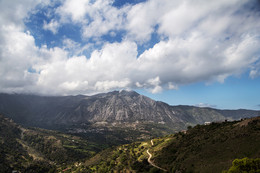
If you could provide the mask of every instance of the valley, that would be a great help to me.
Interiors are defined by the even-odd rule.
[[[197,125],[194,127],[189,127],[187,131],[171,134],[161,137],[148,140],[137,141],[132,143],[114,146],[110,147],[106,145],[101,146],[98,144],[81,137],[50,130],[46,130],[37,128],[25,128],[0,115],[0,140],[2,145],[1,150],[1,161],[0,168],[5,172],[16,170],[28,172],[32,171],[41,172],[101,172],[161,172],[220,172],[228,169],[231,165],[233,160],[245,158],[260,158],[260,132],[260,117],[237,121],[218,123],[212,123],[208,125]]]

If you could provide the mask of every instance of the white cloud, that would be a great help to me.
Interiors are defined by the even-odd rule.
[[[1,92],[30,92],[30,89],[34,87],[37,80],[37,74],[34,73],[32,67],[35,62],[37,62],[37,51],[38,49],[35,45],[35,40],[33,36],[29,32],[25,32],[24,19],[28,17],[28,12],[35,8],[37,4],[41,3],[41,1],[28,0],[22,1],[15,1],[0,1],[0,66],[0,84]],[[47,4],[49,2],[45,1],[43,4]]]
[[[97,49],[90,44],[85,45],[64,37],[62,47],[47,48],[47,46],[37,47],[35,43],[35,39],[29,32],[25,32],[24,21],[30,11],[34,9],[38,2],[28,0],[22,2],[4,1],[0,2],[0,53],[0,92],[33,92],[47,94],[71,94],[99,92],[123,88],[144,88],[155,94],[165,89],[178,89],[179,85],[188,84],[201,81],[208,82],[216,81],[224,82],[227,77],[243,73],[249,69],[251,78],[259,77],[260,42],[259,37],[260,23],[258,22],[259,14],[254,11],[244,9],[244,5],[248,1],[229,0],[212,1],[168,0],[151,0],[131,6],[127,5],[121,8],[112,7],[112,1],[99,0],[95,1],[83,0],[65,0],[55,11],[60,18],[51,19],[49,23],[45,22],[43,28],[57,34],[63,24],[71,23],[81,27],[82,37],[86,39],[90,38],[100,40],[101,36],[108,34],[115,37],[118,31],[126,32],[123,41],[111,43],[102,42],[101,48]],[[161,40],[155,45],[138,56],[138,46],[149,42],[152,34],[157,34]],[[82,51],[90,48],[94,50],[89,57],[85,56]]]
[[[148,87],[151,93],[159,93],[164,89],[160,86],[161,82],[159,76],[157,76],[157,77],[149,79],[148,80],[146,84],[147,86],[148,84]]]
[[[119,30],[123,29],[124,23],[124,16],[128,10],[128,7],[126,6],[120,9],[112,6],[113,0],[98,0],[94,1],[84,0],[66,0],[55,12],[61,16],[61,23],[67,23],[71,21],[80,24],[82,27],[82,35],[84,38],[99,37],[106,34],[110,33],[110,32],[115,34],[114,30],[118,31]]]
[[[218,1],[210,1],[200,0],[198,1],[177,1],[169,10],[165,11],[159,20],[159,32],[167,36],[171,37],[175,37],[184,36],[192,30],[197,27],[202,23],[209,22],[211,25],[206,32],[211,32],[219,29],[226,26],[221,25],[227,21],[222,19],[224,15],[224,18],[226,14],[231,15],[241,4],[239,0],[225,1],[222,0]],[[168,2],[168,6],[169,5],[174,3]],[[210,22],[207,18],[211,18]],[[210,23],[213,21],[215,23]],[[215,17],[215,20],[212,19]]]
[[[0,3],[0,23],[5,26],[10,25],[14,25],[18,28],[16,29],[22,29],[24,25],[23,21],[27,16],[28,18],[28,12],[32,12],[30,10],[40,3],[45,4],[45,5],[49,3],[49,1],[33,0],[22,0],[24,1],[16,0],[10,0],[12,1],[6,0],[1,0]]]
[[[67,38],[63,40],[63,44],[65,49],[74,49],[80,47],[80,44],[70,39]]]
[[[170,82],[168,84],[168,89],[173,90],[177,90],[178,88],[178,86],[173,84],[174,83]]]
[[[156,4],[152,3],[148,2],[150,3],[141,3],[134,6],[131,9],[128,13],[127,16],[127,21],[126,28],[128,31],[128,33],[127,38],[130,39],[136,40],[140,42],[145,42],[149,40],[151,35],[154,30],[153,28],[156,23],[154,13],[151,13],[152,10],[153,12],[156,8]]]
[[[124,79],[120,81],[113,81],[115,80],[107,81],[100,81],[96,82],[95,86],[95,90],[103,92],[101,91],[108,91],[112,89],[124,88],[128,87],[130,83],[129,79]]]
[[[159,77],[158,76],[155,78],[149,79],[148,82],[150,85],[156,86],[160,84],[161,82]]]
[[[158,85],[153,88],[149,89],[150,92],[154,94],[162,92],[163,88],[160,86]]]
[[[81,91],[87,88],[88,88],[88,81],[75,81],[69,82],[67,81],[63,83],[58,86],[61,89],[66,91],[70,91],[74,93],[76,92],[74,91]]]
[[[187,40],[177,39],[161,42],[157,44],[152,48],[144,52],[138,59],[139,63],[138,67],[140,71],[140,73],[146,76],[159,76],[162,84],[165,84],[169,82],[173,82],[179,84],[185,84],[200,81],[218,80],[223,76],[227,77],[233,74],[237,74],[242,72],[257,60],[257,55],[259,52],[259,41],[256,37],[247,36],[243,37],[235,43],[223,46],[218,46],[219,42],[210,38],[206,38],[199,34],[192,34]],[[154,69],[150,71],[149,69]]]
[[[90,0],[67,0],[63,2],[63,5],[58,8],[57,7],[56,13],[60,14],[61,18],[63,22],[69,22],[69,18],[70,19],[74,22],[83,22],[81,21],[85,20],[85,16],[88,11],[92,11],[89,7]]]
[[[104,45],[102,50],[93,52],[90,58],[88,59],[84,56],[75,56],[68,58],[68,53],[65,49],[55,48],[49,50],[43,47],[39,51],[42,57],[42,62],[40,61],[32,67],[38,72],[38,79],[36,87],[39,89],[41,88],[41,92],[51,94],[60,94],[67,93],[65,94],[89,93],[99,91],[105,91],[113,89],[118,89],[132,86],[132,81],[127,77],[131,76],[134,65],[133,64],[137,55],[136,44],[131,42],[126,42],[121,44],[117,43]],[[48,59],[44,59],[44,57],[48,57]]]
[[[28,70],[35,61],[35,54],[37,49],[34,45],[34,39],[31,35],[17,31],[14,26],[6,26],[1,29],[0,36],[1,39],[0,44],[0,72],[0,87],[4,89],[10,88],[10,90],[17,88],[22,88],[35,83],[35,78],[34,74],[29,73]]]
[[[83,46],[82,47],[80,43],[68,38],[65,38],[62,43],[63,44],[62,48],[67,51],[69,56],[71,57],[72,56],[82,55],[84,51],[90,51],[93,47],[93,45],[92,44],[88,44]]]
[[[43,29],[46,30],[50,30],[53,34],[57,34],[58,30],[60,26],[60,24],[56,21],[52,19],[48,24],[45,20],[44,22]]]
[[[206,107],[212,108],[216,108],[216,105],[212,105],[207,103],[200,103],[193,106],[204,108],[208,108]]]
[[[260,60],[259,60],[251,67],[250,74],[249,74],[252,79],[256,78],[260,76]]]

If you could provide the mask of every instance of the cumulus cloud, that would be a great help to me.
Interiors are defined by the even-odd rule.
[[[16,29],[22,29],[24,25],[23,21],[27,16],[28,18],[28,12],[35,7],[40,3],[42,3],[42,5],[46,5],[50,2],[46,1],[36,0],[23,0],[25,1],[14,0],[10,1],[6,0],[1,0],[0,3],[0,23],[1,23],[3,27],[7,25],[14,25],[18,28]]]
[[[55,34],[59,33],[64,24],[79,25],[82,40],[93,39],[99,39],[108,34],[112,37],[116,36],[118,32],[126,32],[121,40],[112,42],[103,41],[97,49],[88,42],[80,43],[64,35],[61,47],[50,47],[46,45],[39,47],[35,45],[35,39],[31,33],[26,31],[23,21],[35,7],[47,6],[48,2],[26,0],[22,3],[13,1],[0,1],[0,8],[0,84],[1,92],[30,92],[46,94],[84,94],[126,88],[145,88],[154,93],[160,92],[164,89],[178,89],[178,86],[198,82],[224,82],[227,77],[243,73],[249,69],[251,78],[259,77],[260,45],[259,32],[260,28],[259,17],[259,12],[246,6],[257,2],[236,0],[226,1],[222,0],[218,1],[162,0],[150,0],[132,5],[128,4],[119,8],[113,6],[113,1],[101,0],[92,1],[86,0],[65,0],[52,12],[57,16],[49,22],[43,22],[43,30],[49,30]],[[152,39],[152,35],[157,35],[159,41],[150,48],[141,53],[138,48]],[[91,46],[92,51],[88,57],[83,52]]]
[[[36,62],[36,53],[37,49],[34,43],[34,38],[28,33],[19,32],[15,26],[2,26],[0,33],[1,40],[0,43],[0,77],[0,85],[3,91],[8,91],[19,90],[24,88],[35,83],[36,77],[35,75],[30,73],[29,70],[34,62]]]
[[[158,93],[162,91],[162,87],[160,86],[161,82],[159,77],[158,76],[155,78],[148,79],[147,84],[152,86],[153,88],[149,90],[153,93]]]
[[[69,21],[77,22],[81,22],[85,20],[85,16],[87,12],[88,11],[92,10],[88,8],[89,2],[89,0],[67,0],[63,2],[62,6],[56,9],[56,13],[60,14],[62,22],[71,22]]]
[[[158,75],[160,77],[162,84],[172,81],[176,83],[183,84],[199,81],[217,80],[222,81],[222,75],[230,75],[239,73],[256,61],[257,55],[259,52],[259,41],[257,38],[248,35],[242,38],[236,43],[226,45],[223,47],[217,46],[220,44],[218,41],[203,37],[203,35],[197,33],[191,35],[188,40],[178,39],[161,42],[157,44],[152,48],[144,52],[139,58],[139,64],[138,66],[145,76],[154,75],[154,76]],[[147,70],[149,69],[154,69],[151,71]]]
[[[124,15],[126,15],[128,8],[127,6],[120,9],[112,6],[113,2],[112,0],[98,0],[94,1],[84,0],[66,0],[55,12],[60,15],[62,20],[61,21],[62,23],[66,23],[71,21],[78,24],[82,25],[82,36],[85,38],[98,37],[110,33],[115,34],[114,30],[118,30],[123,29],[124,25]]]
[[[107,91],[112,89],[110,88],[125,88],[129,86],[130,82],[128,79],[123,79],[125,80],[117,81],[112,81],[114,80],[106,81],[100,81],[96,82],[95,87],[96,90],[99,91]]]
[[[154,32],[154,27],[156,24],[158,5],[155,1],[149,1],[145,3],[141,3],[134,6],[130,9],[127,15],[127,19],[126,28],[128,30],[127,37],[128,39],[132,39],[142,43],[149,40],[151,36],[152,32]],[[153,11],[152,13],[150,12]]]
[[[103,49],[99,51],[94,51],[89,59],[84,56],[75,56],[68,58],[68,52],[65,50],[60,48],[56,48],[48,50],[47,48],[41,48],[39,52],[44,60],[37,63],[32,67],[37,71],[38,75],[37,87],[42,88],[41,92],[52,92],[52,94],[59,94],[63,92],[71,94],[76,94],[80,92],[94,92],[98,91],[100,92],[115,89],[130,87],[132,82],[129,78],[133,72],[133,63],[136,59],[137,53],[137,48],[135,43],[130,42],[120,43],[122,44],[117,43],[104,45]],[[46,59],[43,57],[49,57]]]

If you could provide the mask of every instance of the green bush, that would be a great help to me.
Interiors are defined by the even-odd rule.
[[[260,158],[252,159],[246,158],[242,158],[244,159],[235,159],[232,163],[232,164],[231,168],[227,171],[223,171],[223,173],[260,173]]]

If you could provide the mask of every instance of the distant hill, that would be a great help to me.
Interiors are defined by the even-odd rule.
[[[153,100],[145,96],[139,94],[134,91],[124,91],[115,91],[107,93],[90,96],[85,96],[81,95],[75,96],[64,96],[56,97],[31,95],[11,94],[0,94],[0,113],[1,113],[19,123],[30,126],[53,128],[57,127],[57,125],[66,125],[89,123],[111,123],[117,124],[124,123],[129,123],[134,124],[146,122],[147,123],[164,124],[168,127],[178,130],[184,129],[190,125],[202,124],[205,122],[222,121],[226,119],[235,120],[247,117],[260,116],[260,111],[246,110],[221,110],[209,108],[202,108],[191,106],[171,106],[163,102]]]

